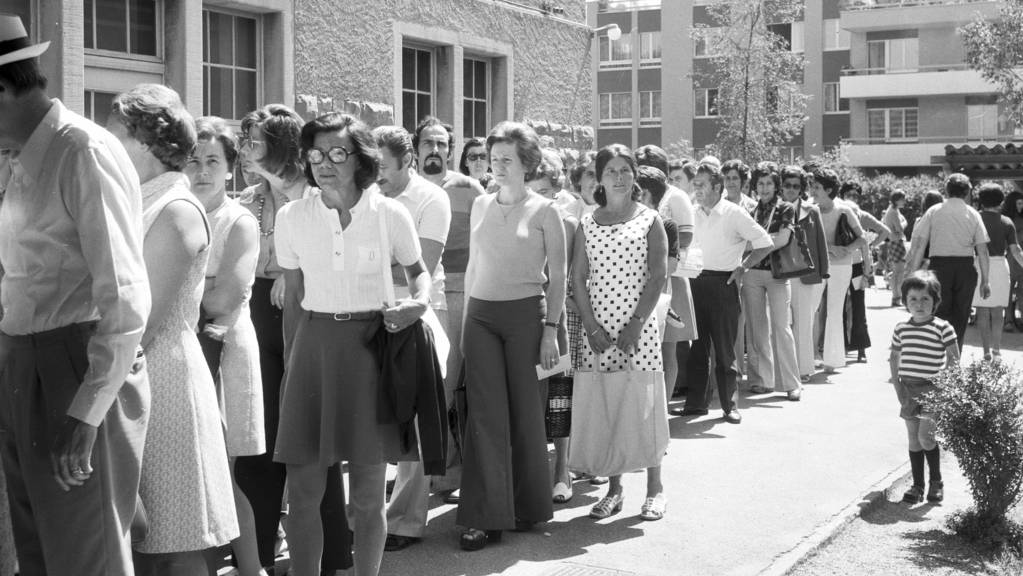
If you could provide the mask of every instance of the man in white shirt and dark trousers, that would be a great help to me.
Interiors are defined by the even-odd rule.
[[[10,151],[10,179],[0,183],[0,266],[4,270],[0,290],[3,313],[0,327],[0,442],[21,575],[70,574],[89,576],[129,576],[134,573],[128,530],[135,516],[143,448],[150,407],[150,389],[139,346],[151,305],[150,287],[143,259],[142,202],[138,176],[126,151],[113,135],[46,96],[46,78],[39,72],[37,57],[48,45],[32,45],[18,16],[0,16],[0,148]]]
[[[689,390],[684,409],[672,414],[691,415],[707,415],[710,395],[709,366],[711,344],[715,355],[715,379],[725,420],[737,424],[742,421],[736,405],[737,395],[735,345],[740,310],[739,283],[745,270],[753,263],[761,261],[771,250],[773,243],[769,235],[749,214],[736,204],[722,200],[723,177],[719,167],[704,162],[698,168],[692,185],[698,206],[696,210],[694,242],[702,251],[704,268],[699,276],[691,281],[692,292],[699,338],[693,342],[686,368]],[[744,260],[742,255],[748,241],[754,248]]]
[[[439,265],[448,235],[452,217],[449,197],[444,189],[419,175],[414,168],[414,151],[411,135],[403,128],[396,126],[383,126],[375,129],[374,134],[381,153],[380,173],[377,181],[382,192],[389,197],[394,198],[409,210],[419,238],[424,262],[433,279],[431,303],[442,326],[446,324],[445,294],[442,269]],[[421,539],[427,522],[430,477],[425,475],[423,463],[419,461],[398,462],[394,488],[387,510],[388,533],[384,550],[392,551],[401,550]],[[393,268],[397,297],[408,297],[404,269],[397,266]],[[445,389],[448,402],[454,390]],[[454,379],[446,379],[451,384],[456,383]]]

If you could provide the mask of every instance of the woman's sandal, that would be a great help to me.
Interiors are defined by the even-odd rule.
[[[502,535],[502,530],[482,530],[469,528],[460,535],[460,548],[467,551],[476,551],[485,548],[489,542],[497,542],[501,541]]]
[[[553,503],[560,504],[567,503],[573,496],[573,491],[571,483],[557,482],[553,488]]]
[[[642,507],[640,516],[643,520],[654,521],[662,519],[665,515],[667,503],[665,496],[661,493],[654,497],[646,499]]]
[[[595,519],[604,519],[621,511],[624,499],[621,493],[607,495],[591,508],[589,516]]]

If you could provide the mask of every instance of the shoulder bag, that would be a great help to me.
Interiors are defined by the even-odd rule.
[[[801,204],[797,202],[794,207],[793,222],[790,227],[791,232],[789,241],[785,246],[771,253],[770,258],[772,276],[776,279],[796,278],[808,275],[814,272],[815,267],[808,243],[808,233],[805,228],[806,224],[801,224],[799,218]]]
[[[842,212],[839,216],[836,228],[835,239],[835,246],[848,246],[855,242],[859,237],[848,221],[846,212]]]

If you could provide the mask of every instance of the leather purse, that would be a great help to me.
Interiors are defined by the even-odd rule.
[[[785,246],[771,253],[770,260],[772,275],[775,279],[797,278],[808,275],[814,272],[815,266],[808,242],[808,234],[803,224],[800,224],[798,217],[801,206],[797,203],[795,207],[795,214],[794,221],[790,228],[791,232],[789,241]]]
[[[847,220],[847,214],[843,212],[839,217],[836,228],[835,239],[835,245],[844,247],[850,245],[856,241],[859,237]]]

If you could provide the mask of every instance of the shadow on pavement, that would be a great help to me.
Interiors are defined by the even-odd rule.
[[[905,535],[904,539],[909,540],[912,562],[924,570],[929,571],[952,567],[965,572],[976,574],[987,573],[986,566],[974,550],[953,535],[938,529],[927,530],[929,531],[915,532]]]

